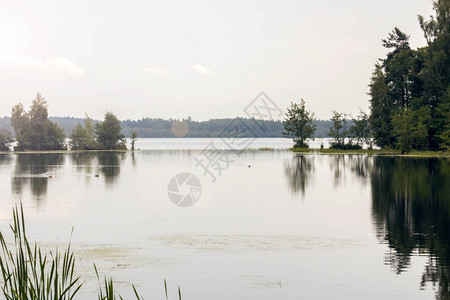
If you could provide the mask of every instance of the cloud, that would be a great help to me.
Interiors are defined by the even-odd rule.
[[[148,74],[155,75],[165,75],[169,74],[169,71],[165,69],[153,67],[148,67],[144,69],[144,72]]]
[[[198,64],[191,66],[192,71],[193,71],[198,74],[205,75],[210,75],[211,73],[211,71],[209,69],[202,65]]]
[[[84,75],[84,71],[78,66],[68,59],[63,57],[44,60],[41,60],[33,57],[25,56],[19,57],[9,56],[0,57],[0,76],[4,78],[9,78],[20,77],[24,75],[46,76],[51,75],[58,75],[79,76]]]

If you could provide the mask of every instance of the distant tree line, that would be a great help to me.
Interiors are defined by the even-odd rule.
[[[102,121],[91,119],[87,114],[85,119],[69,117],[48,117],[48,103],[38,92],[30,108],[27,112],[21,103],[12,108],[11,117],[0,118],[0,151],[8,151],[15,140],[16,144],[14,150],[19,151],[64,150],[69,148],[73,150],[121,150],[126,149],[126,135],[132,139],[132,151],[138,136],[158,138],[175,136],[171,129],[175,119],[145,118],[136,121],[128,120],[121,122],[113,113],[106,113]],[[186,137],[209,138],[220,137],[235,119],[213,119],[206,121],[192,121],[190,117],[182,122],[188,123],[189,129]],[[247,129],[239,134],[240,137],[283,137],[283,125],[282,121],[245,119],[241,119]],[[330,121],[317,120],[313,118],[314,130],[309,133],[319,132],[319,138],[328,136]],[[68,143],[66,137],[70,138]]]
[[[341,112],[333,111],[330,121],[317,120],[312,112],[307,111],[303,99],[299,104],[292,102],[283,121],[257,121],[250,119],[241,119],[249,130],[243,132],[241,137],[288,137],[293,139],[295,147],[308,147],[308,140],[318,137],[332,137],[331,147],[341,149],[361,149],[364,144],[371,148],[373,143],[382,148],[397,148],[406,152],[413,149],[422,150],[450,150],[450,4],[449,0],[437,0],[432,3],[436,15],[427,20],[419,15],[419,22],[428,45],[417,49],[410,49],[409,36],[396,27],[381,44],[390,52],[376,64],[369,84],[370,114],[361,111],[356,117]],[[174,119],[148,118],[120,121],[113,113],[106,113],[103,121],[98,120],[64,117],[49,118],[45,99],[38,93],[28,112],[19,104],[13,107],[11,117],[0,118],[0,151],[8,150],[15,138],[17,150],[57,150],[66,148],[65,136],[70,136],[70,148],[83,150],[96,149],[126,149],[124,137],[132,137],[134,145],[137,136],[153,138],[176,137],[171,130]],[[185,121],[190,128],[185,137],[190,138],[210,138],[219,137],[234,119],[213,119],[206,121],[192,121],[189,116]]]
[[[144,118],[139,120],[125,120],[120,122],[122,132],[127,138],[131,138],[134,131],[141,138],[176,138],[170,129],[175,119],[148,118]],[[234,119],[230,118],[218,119],[213,119],[206,121],[195,121],[188,118],[184,120],[189,124],[189,133],[184,137],[191,138],[211,138],[218,137],[223,131]],[[261,126],[249,119],[242,119],[249,127],[253,133],[249,132],[244,132],[247,136],[255,135],[258,137],[284,137],[282,121],[258,121]],[[68,136],[77,128],[78,124],[84,125],[86,119],[71,117],[49,117],[49,119],[63,129],[64,133]],[[328,137],[330,127],[333,123],[328,120],[315,120],[312,122],[316,125],[315,137]],[[14,131],[10,121],[10,117],[4,117],[0,119],[0,128],[8,130],[12,132]],[[94,125],[100,122],[99,120],[89,119]]]
[[[175,137],[171,130],[172,123],[176,120],[172,119],[148,118],[135,121],[130,120],[122,121],[123,132],[127,137],[131,137],[132,132],[137,132],[140,137],[145,137],[164,138]],[[191,138],[212,138],[219,137],[229,124],[233,122],[234,118],[212,119],[205,121],[194,121],[189,118],[182,120],[187,122],[189,126],[188,134],[184,137]],[[249,130],[242,133],[242,137],[249,137],[256,136],[262,138],[268,138],[283,137],[283,125],[281,121],[276,120],[258,120],[256,123],[255,120],[242,118],[241,120],[248,126]],[[330,123],[329,121],[316,120],[318,131],[317,132],[326,136]]]

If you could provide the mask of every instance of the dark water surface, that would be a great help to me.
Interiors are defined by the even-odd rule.
[[[146,151],[123,153],[9,154],[0,156],[0,229],[6,233],[11,217],[11,208],[16,203],[23,202],[27,219],[29,235],[49,249],[66,245],[74,226],[72,241],[85,282],[84,295],[94,297],[97,285],[93,266],[94,261],[101,273],[113,276],[124,296],[131,295],[130,281],[134,283],[146,299],[164,299],[163,278],[167,279],[171,295],[174,300],[178,284],[185,299],[344,299],[365,297],[369,299],[429,299],[450,297],[450,160],[433,158],[409,158],[354,155],[298,155],[285,151],[246,151],[239,155],[231,152],[227,160],[221,156],[222,167],[206,170],[197,162],[206,157],[199,151]],[[192,173],[202,182],[201,197],[192,207],[178,207],[168,199],[168,182],[176,175],[183,172]]]

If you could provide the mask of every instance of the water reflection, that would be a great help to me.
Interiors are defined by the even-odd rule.
[[[373,222],[380,243],[386,244],[385,263],[396,273],[400,275],[411,267],[413,256],[424,255],[428,260],[425,266],[418,265],[423,274],[417,276],[417,286],[435,285],[438,298],[450,298],[449,286],[450,274],[450,160],[436,159],[390,157],[376,157],[364,155],[346,155],[330,156],[294,155],[286,151],[276,155],[262,154],[258,152],[249,152],[243,161],[247,162],[259,159],[270,164],[263,176],[280,176],[286,180],[293,194],[304,197],[308,187],[308,196],[323,187],[325,192],[336,192],[338,205],[347,209],[346,200],[355,195],[354,187],[366,186],[359,195],[363,195],[364,207],[371,209]],[[105,188],[114,188],[114,193],[106,193],[107,197],[116,197],[116,212],[122,213],[123,208],[134,204],[120,200],[130,193],[130,182],[136,181],[136,186],[145,185],[150,175],[156,181],[165,168],[181,165],[186,168],[193,167],[192,157],[196,154],[188,151],[171,151],[139,152],[135,153],[95,152],[57,154],[14,154],[0,157],[0,166],[7,166],[1,169],[6,179],[2,181],[8,190],[10,184],[9,177],[12,171],[11,185],[13,193],[20,195],[27,193],[37,199],[47,198],[60,200],[55,196],[66,195],[69,190],[75,193],[68,203],[77,202],[87,197],[84,210],[73,211],[74,219],[89,213],[93,215],[98,204],[96,195],[105,195]],[[284,197],[290,197],[285,188],[275,191],[273,195]],[[328,227],[342,220],[337,218],[330,221],[326,219],[322,226]],[[330,207],[310,205],[320,214]],[[248,186],[242,185],[242,190],[236,191],[227,195],[247,192]],[[159,204],[149,203],[149,211],[153,210]],[[318,184],[312,190],[312,181],[315,176]],[[373,259],[379,260],[383,255],[383,251]],[[90,189],[88,184],[83,185],[82,179],[92,184]],[[161,200],[166,194],[164,185]],[[59,179],[58,185],[49,184]],[[311,219],[298,224],[309,224]],[[148,172],[151,165],[155,172]],[[284,210],[278,216],[286,216]],[[129,210],[134,216],[136,209]],[[65,156],[69,157],[67,165],[65,161]],[[236,209],[230,205],[225,209]],[[322,204],[329,206],[332,201]],[[339,198],[341,191],[345,197]],[[361,247],[361,257],[365,248]],[[180,215],[189,212],[185,209]],[[389,272],[389,268],[385,267],[385,272]],[[85,230],[90,233],[91,227]],[[75,185],[73,181],[82,183]],[[131,156],[127,162],[127,155]],[[192,227],[200,231],[199,227]],[[299,219],[296,213],[295,220]],[[100,178],[94,178],[98,174]]]
[[[131,154],[132,164],[134,168],[136,165],[136,159],[134,150]]]
[[[12,191],[20,196],[21,196],[25,188],[29,185],[32,194],[36,200],[40,200],[44,199],[47,193],[49,179],[53,177],[56,169],[64,164],[64,160],[65,156],[62,154],[18,154],[16,157],[14,175],[11,181]]]
[[[372,193],[372,212],[379,239],[387,244],[389,248],[385,257],[385,261],[398,275],[406,270],[411,262],[411,256],[420,253],[428,256],[428,261],[421,280],[421,286],[431,283],[437,287],[437,298],[449,298],[450,262],[450,178],[449,174],[450,166],[449,160],[443,159],[425,159],[374,157],[371,173]]]
[[[450,160],[433,158],[390,157],[359,155],[337,155],[328,157],[331,173],[335,186],[342,186],[349,179],[358,178],[362,184],[370,184],[372,200],[372,215],[378,239],[388,246],[384,259],[386,264],[398,275],[410,269],[412,256],[423,255],[429,257],[419,284],[423,289],[428,283],[436,287],[436,296],[440,299],[450,299],[450,291],[449,287],[450,273]],[[290,161],[285,163],[285,173],[293,192],[304,194],[314,168],[314,156],[297,155]]]
[[[111,185],[115,183],[116,180],[120,173],[120,166],[126,156],[126,154],[122,152],[99,152],[98,155],[98,162],[100,169],[101,173],[102,173],[106,183]]]
[[[284,170],[288,180],[291,191],[295,194],[299,193],[304,196],[306,187],[309,183],[312,174],[314,170],[314,156],[308,155],[296,155],[289,161],[285,161]]]
[[[126,153],[122,152],[114,152],[86,152],[74,153],[70,154],[70,158],[77,171],[84,173],[89,176],[103,177],[105,181],[109,186],[113,185],[120,174],[120,166],[124,161],[126,157]]]
[[[329,164],[334,176],[334,185],[338,186],[345,182],[347,178],[347,172],[349,171],[353,173],[352,175],[357,175],[357,178],[362,179],[362,183],[366,184],[371,174],[373,167],[373,161],[372,157],[365,155],[336,155],[332,156],[329,156]],[[355,176],[348,176],[352,178]]]
[[[92,173],[92,167],[94,158],[96,158],[97,154],[93,152],[82,152],[78,153],[71,153],[69,156],[71,160],[73,166],[75,166],[77,172],[81,172]]]
[[[371,173],[373,169],[373,161],[372,157],[365,155],[351,155],[350,157],[349,155],[350,163],[350,167],[353,173],[354,172],[359,178],[363,179],[363,182],[367,182],[365,181],[370,178]]]
[[[0,154],[0,166],[3,165],[9,165],[11,163],[12,159],[12,155],[8,154]]]
[[[80,153],[63,154],[61,153],[43,154],[17,154],[14,167],[14,174],[11,180],[11,186],[13,193],[21,197],[28,186],[34,199],[39,202],[47,197],[48,187],[50,180],[57,180],[58,174],[58,169],[64,165],[66,156],[69,156],[72,164],[77,172],[84,173],[89,176],[103,177],[106,184],[110,186],[114,184],[120,173],[120,166],[126,157],[126,153],[110,152],[86,152]],[[10,164],[10,160],[5,156],[0,156],[0,164]]]
[[[330,159],[330,167],[333,171],[334,175],[334,183],[335,185],[339,185],[341,181],[341,180],[345,179],[346,159],[347,156],[341,155],[340,155],[333,156],[333,159]]]

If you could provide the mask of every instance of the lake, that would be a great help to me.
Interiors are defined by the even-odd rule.
[[[101,274],[113,277],[122,296],[132,296],[131,282],[135,284],[139,292],[147,299],[164,299],[164,277],[168,282],[169,299],[177,299],[177,286],[181,288],[183,299],[341,299],[357,298],[382,299],[429,299],[450,297],[450,159],[351,155],[303,155],[285,151],[205,151],[212,139],[139,139],[134,153],[100,152],[28,154],[0,154],[0,230],[7,233],[14,204],[23,201],[29,235],[46,249],[63,248],[71,238],[78,261],[78,270],[85,282],[80,299],[95,299],[98,285],[93,266],[94,262]],[[285,139],[257,139],[251,147],[281,149],[291,147],[290,141]]]

